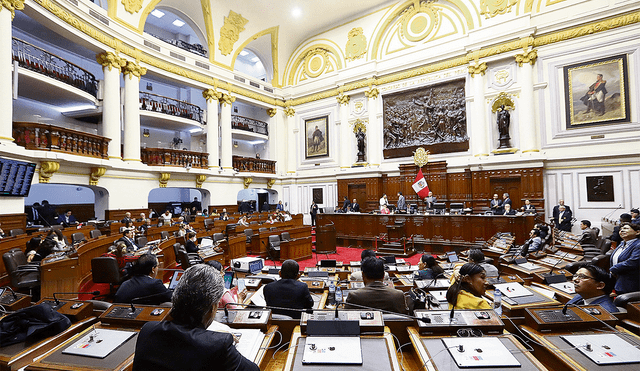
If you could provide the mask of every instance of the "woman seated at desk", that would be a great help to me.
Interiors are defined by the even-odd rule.
[[[474,263],[468,263],[463,265],[455,279],[454,283],[447,289],[446,297],[449,304],[449,309],[492,309],[490,304],[482,298],[486,290],[486,273],[483,267]]]
[[[444,274],[444,269],[438,264],[436,260],[432,255],[428,254],[423,254],[418,265],[419,270],[415,272],[415,279],[433,279]]]
[[[243,304],[245,300],[247,295],[247,290],[245,288],[238,292],[238,286],[229,289],[225,288],[222,296],[219,302],[219,307],[223,308],[236,309],[242,309],[246,307],[243,305],[229,304],[233,303]],[[222,276],[224,279],[224,269],[222,265],[219,261],[212,260],[205,263],[210,266],[217,270]]]

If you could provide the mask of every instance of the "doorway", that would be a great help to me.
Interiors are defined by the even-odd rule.
[[[366,212],[367,205],[366,203],[367,199],[366,194],[366,184],[348,184],[348,197],[350,202],[352,202],[354,198],[360,206],[360,212]]]

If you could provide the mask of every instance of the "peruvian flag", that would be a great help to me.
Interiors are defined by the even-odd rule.
[[[421,199],[423,199],[427,197],[429,193],[429,188],[423,174],[421,169],[420,169],[416,177],[412,186],[412,187],[417,194]]]

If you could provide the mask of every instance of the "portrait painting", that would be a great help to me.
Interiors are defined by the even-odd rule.
[[[324,157],[329,156],[328,139],[328,116],[305,120],[305,139],[306,143],[305,148],[305,157],[306,159],[318,157]]]
[[[627,55],[617,55],[617,56],[600,59],[572,65],[564,67],[565,100],[566,104],[566,129],[573,129],[588,126],[616,123],[629,122],[630,118],[630,111],[628,89]]]
[[[319,205],[319,204],[323,204],[323,189],[321,188],[313,188],[312,190],[312,194],[313,202],[314,202]]]
[[[614,192],[614,185],[613,176],[586,176],[587,201],[592,202],[611,202],[615,201]]]

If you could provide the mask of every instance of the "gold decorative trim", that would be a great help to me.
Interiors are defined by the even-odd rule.
[[[519,150],[516,148],[509,148],[505,149],[497,149],[492,151],[493,154],[512,154],[517,152]]]
[[[480,5],[481,11],[480,15],[485,15],[485,19],[493,18],[499,14],[505,14],[510,12],[512,7],[517,4],[518,0],[481,0]]]
[[[206,181],[208,175],[200,174],[196,176],[195,180],[196,188],[202,188],[203,183]]]
[[[96,55],[96,61],[103,67],[108,67],[110,72],[114,67],[120,71],[126,65],[127,61],[119,57],[115,54],[111,52],[104,52]]]
[[[141,76],[145,75],[147,71],[147,68],[143,67],[141,67],[138,63],[130,61],[126,61],[126,63],[122,68],[122,72],[124,76],[128,75],[131,80],[134,76],[140,80]]]
[[[485,75],[487,68],[487,64],[483,61],[482,63],[468,66],[468,68],[469,72],[472,77],[475,77],[476,74],[479,74],[483,76]]]
[[[124,6],[124,9],[131,14],[133,14],[139,12],[142,8],[143,0],[121,0],[121,2]]]
[[[49,183],[52,176],[59,170],[60,166],[60,162],[50,161],[43,161],[40,163],[39,176],[39,183]]]
[[[363,120],[361,119],[356,119],[356,120],[351,123],[351,124],[353,127],[353,133],[357,133],[360,128],[364,133],[366,133],[367,129],[366,123],[367,124],[368,123],[368,119]]]
[[[430,151],[425,149],[421,147],[420,147],[415,150],[415,151],[413,156],[414,164],[421,168],[428,163]]]
[[[276,182],[276,181],[277,180],[272,178],[267,180],[267,188],[270,189],[271,189]]]
[[[363,29],[360,27],[352,28],[348,33],[348,39],[347,43],[345,47],[345,56],[346,60],[352,61],[361,58],[366,54],[367,48],[367,42],[366,38],[363,33]]]
[[[527,150],[521,152],[523,153],[538,152],[540,152],[540,150],[536,149],[531,149],[533,150]]]
[[[92,185],[98,185],[99,179],[103,176],[104,176],[106,172],[106,168],[104,167],[92,167],[91,169],[89,184]]]
[[[123,159],[119,156],[108,156],[109,159],[119,159],[117,160]]]
[[[240,32],[245,30],[245,26],[249,21],[241,16],[241,15],[230,10],[228,16],[224,17],[224,23],[220,30],[220,38],[218,44],[219,49],[223,55],[229,55],[233,50],[233,44],[238,41]]]
[[[0,140],[4,140],[13,142],[16,140],[13,138],[11,138],[0,136]]]
[[[239,46],[234,53],[233,58],[231,65],[231,70],[235,70],[235,63],[240,52],[251,42],[270,33],[271,37],[271,55],[273,74],[271,85],[274,87],[281,87],[279,79],[278,51],[279,26],[275,26],[262,31],[252,36]]]
[[[207,89],[202,92],[202,96],[206,99],[207,102],[218,101],[222,98],[223,94],[224,93],[218,92],[215,88],[213,89]]]
[[[340,93],[336,98],[339,104],[342,105],[346,105],[348,104],[350,100],[350,96],[342,93]]]
[[[141,159],[133,158],[124,158],[123,161],[132,162],[141,162]]]
[[[379,90],[376,88],[372,86],[370,89],[370,90],[364,92],[365,97],[370,98],[376,99],[377,98],[379,94]]]
[[[510,94],[504,93],[506,92],[502,92],[498,94],[498,95],[493,101],[492,106],[491,104],[492,113],[496,113],[499,110],[501,110],[501,106],[504,105],[506,110],[514,110],[515,108],[515,104]]]
[[[251,177],[245,177],[243,181],[243,184],[245,189],[249,188],[250,184],[253,182],[253,178]]]
[[[159,187],[162,188],[166,188],[166,187],[171,176],[171,173],[160,173],[159,180]]]
[[[24,0],[1,0],[0,9],[1,12],[3,7],[4,8],[5,8],[11,12],[11,20],[13,20],[15,16],[15,11],[18,10],[23,10],[24,8]]]
[[[277,113],[277,108],[269,108],[265,110],[270,117],[274,117]]]
[[[233,102],[235,102],[236,99],[237,98],[229,94],[226,94],[222,93],[222,95],[221,100],[222,104],[231,106]]]
[[[210,0],[201,0],[201,6],[204,19],[207,42],[209,53],[209,61],[213,63],[215,60],[215,37],[212,18],[213,14],[211,8]]]
[[[529,63],[533,66],[538,57],[537,52],[538,51],[534,49],[532,50],[526,53],[526,51],[521,54],[516,54],[515,59],[517,64],[521,67],[522,67],[524,63]]]
[[[289,117],[293,117],[295,115],[295,111],[292,107],[288,106],[284,109],[284,113]]]

